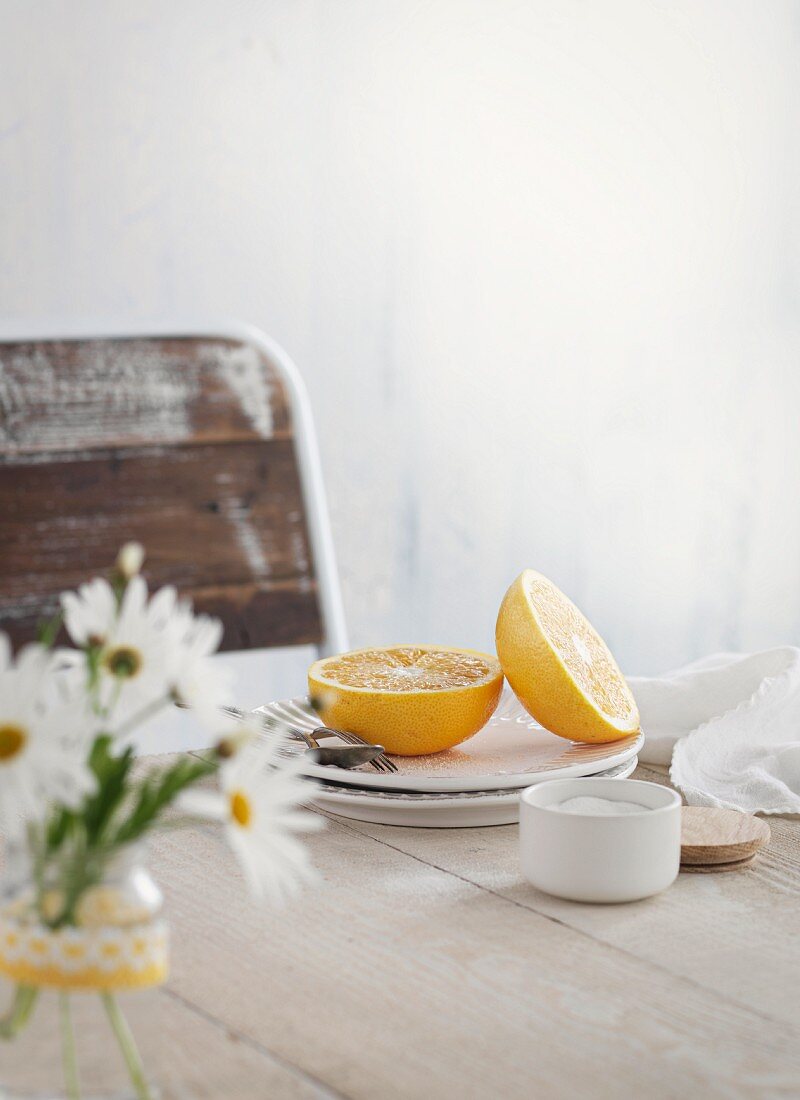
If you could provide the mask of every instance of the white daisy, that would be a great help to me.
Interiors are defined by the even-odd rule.
[[[120,602],[110,582],[100,578],[80,587],[77,593],[64,593],[61,598],[67,631],[78,647],[97,646],[100,701],[105,712],[120,723],[160,700],[175,699],[197,711],[200,720],[215,729],[219,724],[219,709],[229,700],[230,671],[210,659],[219,646],[223,634],[220,621],[204,615],[194,616],[190,601],[178,602],[174,587],[163,587],[148,602],[146,582],[138,575],[129,579]],[[73,667],[84,664],[83,654],[62,650],[62,658]]]
[[[130,542],[123,545],[117,556],[116,563],[116,568],[120,576],[127,580],[140,573],[146,555],[144,547],[139,542]]]
[[[77,593],[64,593],[61,598],[67,631],[78,646],[93,646],[98,648],[97,660],[99,698],[104,713],[122,720],[170,696],[170,647],[172,639],[168,628],[175,613],[176,593],[173,587],[162,588],[148,603],[146,582],[136,575],[126,585],[122,598],[119,602],[112,587],[105,579],[97,579],[80,587]],[[73,664],[84,659],[81,655],[63,651],[61,655]]]
[[[266,898],[278,902],[296,893],[301,883],[314,877],[307,849],[294,834],[316,830],[324,826],[324,818],[298,809],[309,797],[309,784],[300,777],[302,759],[285,759],[283,752],[289,742],[276,735],[247,745],[220,768],[221,793],[187,791],[180,798],[180,807],[187,813],[222,821],[229,842],[241,865],[251,891],[259,899]]]
[[[42,819],[51,801],[74,809],[95,787],[95,779],[87,764],[88,751],[94,731],[92,719],[87,713],[84,699],[59,699],[53,691],[53,658],[42,646],[29,646],[21,651],[15,664],[7,637],[0,633],[0,826],[8,833],[17,833],[27,821]]]
[[[64,592],[60,598],[66,629],[75,644],[82,647],[92,644],[102,644],[106,639],[116,619],[118,610],[116,596],[110,584],[104,579],[97,578],[80,586],[77,592]]]
[[[215,732],[221,727],[221,708],[231,700],[230,691],[231,671],[212,659],[222,639],[223,629],[220,620],[204,615],[193,615],[190,602],[182,602],[172,617],[170,631],[173,639],[170,651],[170,672],[172,693],[176,700],[194,710],[201,721]]]

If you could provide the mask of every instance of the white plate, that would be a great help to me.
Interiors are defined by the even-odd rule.
[[[522,788],[547,779],[592,775],[625,762],[637,754],[645,741],[642,733],[611,743],[588,744],[569,741],[551,734],[535,723],[507,686],[494,715],[476,735],[455,748],[432,755],[413,757],[391,756],[399,770],[395,775],[378,772],[368,766],[350,771],[307,763],[306,774],[328,781],[335,771],[336,782],[364,788],[433,792],[506,790],[512,788]],[[311,730],[321,723],[304,696],[297,699],[273,702],[259,708],[255,713],[273,718],[287,725]]]
[[[376,823],[400,826],[438,828],[461,828],[513,824],[519,820],[520,789],[504,791],[444,793],[369,791],[360,791],[354,788],[320,784],[313,798],[312,805],[342,817]],[[624,779],[634,771],[638,761],[635,757],[614,768],[597,773],[602,777]]]

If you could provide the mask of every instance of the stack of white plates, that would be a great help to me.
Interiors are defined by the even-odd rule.
[[[481,731],[464,743],[444,752],[420,757],[390,756],[399,770],[395,773],[378,772],[369,765],[353,770],[319,766],[309,758],[305,774],[318,780],[312,804],[341,816],[376,823],[422,827],[461,827],[509,824],[519,820],[519,790],[544,780],[582,776],[627,777],[635,769],[644,738],[641,733],[616,742],[597,744],[575,743],[555,736],[538,725],[523,708],[511,691],[506,687],[497,710]],[[255,712],[289,726],[310,731],[321,722],[304,697],[267,704]]]

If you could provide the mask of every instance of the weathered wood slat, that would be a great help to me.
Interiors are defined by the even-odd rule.
[[[209,831],[158,838],[154,869],[166,887],[176,934],[171,990],[344,1094],[352,1098],[478,1097],[731,1097],[792,1095],[800,1070],[796,1021],[776,1022],[669,969],[671,962],[650,961],[537,912],[515,895],[505,897],[469,880],[491,874],[491,864],[514,846],[514,828],[475,830],[385,830],[388,840],[377,842],[348,823],[335,823],[311,841],[323,881],[286,912],[264,911],[249,902],[221,838]],[[610,922],[646,920],[646,906],[606,907]],[[435,840],[438,853],[449,852],[453,871],[427,860],[424,841]],[[741,917],[751,936],[757,933],[753,913]],[[691,900],[683,896],[687,920],[691,917]],[[405,854],[406,845],[422,851],[422,856]]]
[[[0,446],[4,451],[45,452],[112,446],[268,438],[290,428],[290,411],[284,388],[254,348],[231,340],[187,338],[137,339],[62,341],[0,345]]]
[[[763,880],[754,885],[755,870],[717,877],[686,876],[659,898],[622,906],[583,906],[546,898],[520,879],[514,827],[459,830],[400,829],[335,820],[309,840],[322,881],[283,911],[252,904],[225,841],[212,826],[164,834],[154,841],[152,868],[166,892],[173,931],[173,969],[162,999],[167,1097],[276,1097],[341,1096],[361,1100],[424,1097],[483,1100],[486,1096],[550,1098],[644,1096],[657,1099],[796,1097],[800,1068],[796,998],[798,959],[788,905],[775,917],[771,907],[796,897],[800,875],[797,853],[798,821],[772,818],[777,847],[757,857]],[[638,776],[664,782],[663,770],[641,769]],[[761,964],[767,969],[760,992],[753,975]]]
[[[165,992],[159,995],[165,1001],[161,1013],[165,1021],[156,1080],[164,1100],[253,1100],[257,1097],[272,1097],[284,1100],[324,1100],[336,1095],[309,1078],[304,1072],[272,1057],[267,1047],[256,1047],[211,1017],[198,1014]]]
[[[201,609],[221,616],[226,628],[224,649],[318,642],[322,627],[288,398],[281,381],[254,348],[228,340],[174,338],[0,344],[0,513],[3,517],[3,537],[0,541],[0,626],[18,643],[34,637],[36,624],[56,610],[58,593],[110,568],[120,544],[134,538],[147,547],[147,577],[153,587],[172,582]]]
[[[0,466],[0,509],[4,519],[0,558],[3,580],[2,605],[25,597],[35,583],[42,592],[53,582],[79,583],[88,572],[109,567],[121,542],[136,537],[148,548],[150,567],[158,583],[174,583],[188,589],[211,584],[227,585],[310,575],[310,552],[303,514],[298,507],[300,489],[291,442],[242,443],[213,447],[191,445],[178,448],[93,453],[85,459]]]
[[[440,867],[533,912],[547,916],[583,934],[681,976],[719,996],[748,1007],[766,1017],[794,1025],[797,1019],[797,988],[800,983],[800,940],[795,933],[800,882],[800,824],[789,819],[769,818],[773,839],[748,868],[714,878],[683,874],[667,892],[642,902],[623,906],[579,905],[546,895],[523,881],[520,875],[516,826],[469,830],[469,842],[454,842],[451,831],[395,828],[353,821],[348,826],[380,843],[391,845],[416,859]],[[666,769],[639,767],[633,777],[668,784]]]
[[[274,1058],[266,1047],[250,1043],[207,1014],[198,1013],[165,990],[122,997],[122,1005],[139,1044],[146,1070],[158,1087],[161,1100],[251,1100],[259,1096],[303,1100],[335,1096],[299,1069]],[[40,1000],[29,1029],[12,1043],[4,1043],[0,1050],[0,1095],[4,1095],[3,1084],[25,1095],[51,1095],[61,1076],[57,996],[47,992]],[[72,999],[82,1090],[94,1096],[104,1088],[118,1096],[130,1095],[129,1078],[97,999],[80,994]],[[11,986],[0,978],[0,1009],[4,1009],[12,996]]]
[[[251,648],[313,644],[319,640],[322,630],[316,585],[290,581],[211,588],[189,589],[182,587],[182,594],[192,597],[195,610],[220,618],[225,630],[220,650],[241,650]],[[58,608],[57,596],[46,599],[37,597],[29,609],[14,608],[14,618],[4,617],[0,609],[0,626],[17,644],[35,638],[39,624],[55,614]],[[62,629],[59,640],[66,643],[66,636]],[[145,576],[152,581],[152,573],[145,570]]]

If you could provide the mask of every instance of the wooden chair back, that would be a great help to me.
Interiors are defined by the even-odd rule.
[[[137,539],[147,548],[145,575],[152,588],[171,582],[199,609],[222,618],[225,628],[223,649],[315,643],[322,649],[344,646],[344,629],[316,454],[307,407],[298,409],[299,383],[283,353],[265,338],[245,330],[233,335],[138,335],[133,337],[8,340],[0,343],[0,625],[17,643],[34,638],[37,624],[57,611],[57,594],[109,569],[121,544]]]

